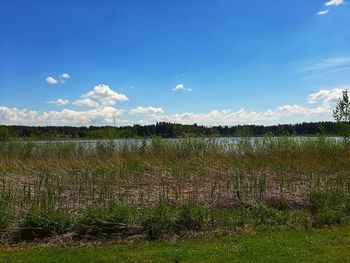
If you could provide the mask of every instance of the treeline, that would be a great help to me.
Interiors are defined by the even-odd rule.
[[[164,122],[157,122],[156,124],[148,125],[137,125],[120,127],[104,126],[100,127],[92,126],[88,127],[52,126],[22,126],[14,125],[10,126],[0,125],[0,140],[6,140],[10,138],[23,138],[46,139],[73,138],[79,139],[88,138],[92,139],[97,138],[104,138],[108,139],[117,138],[132,138],[157,136],[165,138],[172,138],[188,136],[280,136],[317,135],[321,134],[330,135],[338,135],[338,125],[334,122],[315,122],[307,123],[275,125],[271,126],[255,125],[219,126],[209,127],[195,124],[191,125],[187,125]]]

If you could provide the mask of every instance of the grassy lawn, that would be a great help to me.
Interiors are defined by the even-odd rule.
[[[254,234],[220,238],[209,238],[184,240],[176,242],[168,241],[160,241],[150,242],[142,241],[129,245],[108,245],[74,248],[48,247],[40,248],[0,248],[0,262],[116,262],[299,262],[350,262],[350,226],[326,229],[316,229],[308,231],[296,230],[283,230],[275,228],[260,229]]]

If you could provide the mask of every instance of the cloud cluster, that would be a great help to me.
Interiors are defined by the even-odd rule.
[[[179,114],[150,116],[149,123],[153,123],[156,121],[164,121],[188,124],[198,123],[208,125],[220,125],[225,124],[229,125],[238,124],[257,124],[278,123],[294,121],[299,118],[307,117],[308,118],[319,117],[322,119],[331,115],[333,103],[341,96],[343,90],[350,90],[350,85],[328,89],[324,89],[311,94],[307,97],[307,101],[311,104],[317,104],[316,107],[307,107],[299,105],[286,105],[280,106],[274,109],[269,109],[265,111],[249,111],[243,108],[237,111],[232,111],[231,109],[221,110],[214,110],[207,113],[199,113],[187,112]]]
[[[332,107],[334,103],[341,95],[342,90],[350,90],[350,85],[321,90],[311,94],[307,98],[307,102],[315,106],[311,107],[296,105],[284,105],[263,111],[257,111],[242,109],[235,111],[230,109],[222,110],[215,110],[205,113],[198,113],[190,112],[170,114],[165,114],[163,109],[158,107],[137,107],[128,111],[123,109],[118,109],[113,106],[107,104],[115,104],[116,101],[125,101],[126,96],[118,93],[112,90],[105,85],[99,85],[81,99],[73,102],[75,106],[92,107],[94,109],[79,111],[67,109],[60,111],[49,111],[40,113],[36,111],[5,107],[0,107],[0,123],[5,124],[40,125],[71,125],[75,126],[88,125],[129,125],[135,123],[153,123],[157,121],[166,121],[187,124],[191,124],[195,123],[209,125],[259,124],[265,124],[295,122],[303,118],[312,119],[316,117],[323,121],[326,118],[331,118]],[[131,115],[142,116],[142,119],[131,121],[122,117],[127,112]],[[99,103],[89,98],[93,98],[101,102]],[[65,99],[58,103],[65,103]],[[109,94],[110,98],[105,94]]]
[[[73,126],[90,125],[99,125],[103,124],[108,125],[120,125],[126,122],[123,120],[119,120],[118,117],[124,114],[125,110],[117,109],[113,107],[103,106],[96,109],[89,110],[85,111],[77,111],[66,109],[59,111],[51,111],[40,113],[36,111],[30,111],[26,109],[21,109],[4,107],[0,107],[0,119],[1,123],[11,125],[15,124],[32,125],[69,125]]]
[[[329,113],[329,109],[324,107],[308,108],[298,105],[285,105],[272,110],[268,110],[259,112],[255,111],[250,111],[243,109],[243,108],[237,111],[233,111],[229,109],[225,110],[214,110],[207,113],[199,113],[187,112],[179,114],[157,116],[155,117],[151,116],[151,122],[159,121],[176,122],[176,123],[191,124],[196,123],[208,125],[222,125],[245,124],[264,124],[273,122],[278,123],[283,122],[284,119],[288,117],[295,117],[315,115],[321,115]]]
[[[61,83],[65,83],[70,77],[71,79],[71,77],[68,73],[64,73],[59,76],[59,79]],[[51,76],[49,76],[46,78],[46,82],[51,85],[53,85],[58,84],[58,80]]]
[[[350,90],[350,86],[341,86],[343,87],[336,88],[329,90],[323,89],[318,92],[314,93],[309,95],[307,100],[308,100],[309,103],[316,103],[321,101],[322,102],[324,106],[329,106],[339,98],[342,96],[342,91],[345,90]]]

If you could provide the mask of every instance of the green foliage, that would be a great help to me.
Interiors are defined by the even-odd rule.
[[[197,206],[191,203],[185,205],[180,208],[179,212],[175,221],[176,230],[179,231],[198,231],[202,230],[206,220],[206,211],[203,207]]]
[[[23,221],[20,226],[21,226],[19,236],[20,240],[25,240],[45,237],[62,234],[67,232],[71,229],[73,222],[73,216],[67,210],[61,209],[43,208],[33,207],[27,211],[24,217]]]
[[[166,236],[175,232],[175,216],[174,211],[171,207],[164,204],[159,204],[153,209],[147,219],[145,219],[142,223],[146,237],[150,240],[155,240]]]
[[[350,201],[349,199],[339,195],[333,193],[315,192],[314,192],[309,195],[309,198],[306,205],[308,209],[309,209],[311,213],[315,214],[320,211],[325,210],[340,211],[344,211],[346,204]]]
[[[316,193],[311,193],[308,202],[307,206],[313,216],[314,223],[312,224],[316,227],[321,227],[327,225],[329,226],[334,225],[338,225],[345,224],[348,219],[347,212],[348,214],[349,200],[350,199],[336,194],[334,194],[315,192]]]
[[[346,142],[350,142],[350,103],[348,95],[348,91],[344,90],[342,96],[343,97],[338,100],[336,107],[333,111],[333,115],[334,119],[338,122],[338,129],[340,133],[344,138]]]
[[[0,142],[3,141],[9,141],[11,137],[8,129],[6,126],[0,126]]]
[[[342,93],[342,98],[339,99],[337,103],[336,107],[333,112],[333,116],[336,121],[339,122],[343,121],[344,122],[350,122],[350,103],[348,95],[348,93],[345,89]]]
[[[313,225],[316,227],[331,226],[337,225],[341,225],[345,223],[346,219],[346,217],[342,212],[338,211],[324,209],[319,211],[314,215],[314,221]]]
[[[195,124],[191,125],[185,125],[174,123],[158,122],[155,124],[141,126],[137,124],[133,126],[115,127],[110,126],[96,127],[92,126],[88,127],[69,127],[47,126],[43,127],[15,126],[1,126],[7,128],[13,137],[24,138],[49,139],[49,140],[70,138],[75,139],[83,138],[96,139],[136,138],[150,138],[155,137],[168,138],[191,137],[208,137],[219,136],[223,137],[236,136],[240,137],[255,136],[266,136],[315,135],[321,134],[336,135],[338,131],[335,123],[331,122],[303,123],[292,125],[279,125],[269,126],[255,125],[219,126],[208,127]]]
[[[253,210],[256,210],[254,211],[258,219],[258,223],[260,224],[267,225],[281,225],[285,223],[286,223],[287,220],[286,213],[276,210],[277,209],[267,207],[263,205],[261,205]]]
[[[107,207],[94,205],[87,208],[84,211],[79,217],[75,225],[75,229],[79,235],[92,235],[96,236],[101,234],[124,233],[130,234],[134,233],[135,229],[131,229],[128,224],[132,223],[135,217],[136,210],[132,207],[125,206],[125,205],[112,204]]]

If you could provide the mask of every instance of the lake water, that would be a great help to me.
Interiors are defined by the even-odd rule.
[[[57,143],[76,143],[85,145],[87,147],[93,147],[101,143],[103,144],[112,143],[118,146],[119,145],[140,146],[145,143],[148,145],[152,142],[152,139],[94,139],[72,140],[65,140],[45,141],[43,140],[35,142],[40,143],[48,143],[52,142]],[[251,142],[254,142],[258,140],[271,139],[281,139],[286,138],[295,140],[299,141],[310,140],[315,140],[319,137],[299,136],[291,136],[289,137],[225,137],[207,138],[203,138],[206,140],[210,140],[217,143],[237,143],[243,140],[247,140]],[[160,140],[172,142],[177,142],[182,139],[176,138],[165,138]],[[340,137],[325,137],[328,139],[339,141],[343,139]]]

